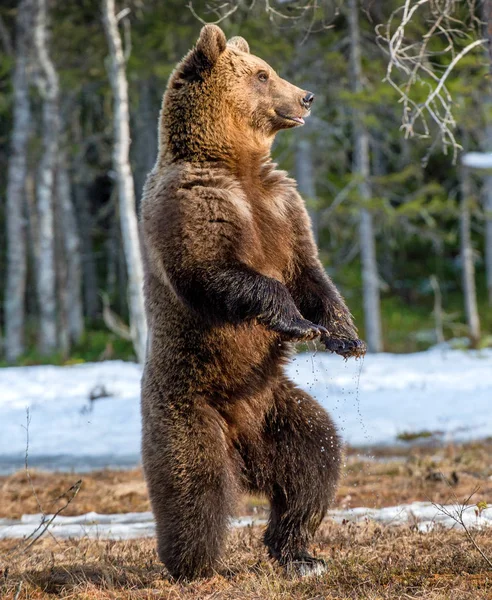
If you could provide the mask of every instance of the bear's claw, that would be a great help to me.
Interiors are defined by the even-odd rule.
[[[282,338],[291,341],[310,341],[328,334],[328,331],[322,326],[311,322],[302,318],[295,318],[287,322],[280,320],[277,323],[268,325],[270,328],[280,334]]]
[[[358,358],[362,357],[366,354],[367,348],[365,343],[359,339],[343,339],[332,337],[328,334],[323,334],[321,337],[321,341],[325,346],[326,350],[337,354],[345,358],[353,357]]]

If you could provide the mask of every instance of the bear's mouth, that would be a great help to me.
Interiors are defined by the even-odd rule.
[[[304,119],[302,117],[290,116],[284,114],[277,111],[275,111],[277,115],[278,116],[286,120],[292,121],[300,125],[304,125],[305,123]]]

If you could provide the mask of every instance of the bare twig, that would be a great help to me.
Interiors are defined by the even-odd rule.
[[[52,507],[60,500],[65,498],[67,500],[65,504],[56,511],[53,515],[49,516],[45,513],[35,489],[30,473],[28,461],[29,453],[29,428],[31,420],[29,408],[26,408],[26,441],[25,464],[25,470],[33,494],[42,516],[40,523],[34,530],[7,554],[11,556],[25,552],[31,547],[47,532],[52,535],[48,528],[56,517],[67,508],[70,503],[74,500],[80,489],[83,481],[80,479],[52,502]]]
[[[53,522],[57,516],[63,512],[75,498],[81,488],[82,480],[80,479],[56,499],[53,502],[53,504],[66,497],[67,502],[48,518],[48,516],[44,514],[39,525],[30,535],[23,539],[21,543],[14,547],[9,553],[9,556],[25,552],[31,547],[47,532],[49,527]],[[28,540],[29,544],[25,545]]]
[[[103,304],[103,320],[107,328],[121,338],[126,340],[131,341],[131,332],[129,327],[111,310],[109,298],[108,294],[102,291],[100,293]]]
[[[427,138],[431,135],[430,124],[436,124],[445,153],[451,147],[454,163],[461,148],[454,134],[456,123],[453,113],[453,100],[447,86],[447,80],[458,64],[463,58],[477,47],[486,43],[486,39],[471,39],[470,34],[480,34],[480,21],[476,18],[474,1],[467,2],[468,18],[463,24],[458,17],[459,1],[455,0],[405,0],[403,5],[394,11],[386,24],[381,24],[376,27],[378,44],[389,57],[385,79],[399,95],[402,106],[402,127],[406,138],[416,136]],[[428,29],[418,41],[408,39],[408,31],[413,21],[418,19]],[[428,89],[427,97],[421,102],[412,92],[421,93],[422,86]],[[438,38],[445,41],[445,48],[433,50],[432,43]],[[442,66],[442,57],[450,56],[447,66]],[[404,78],[398,82],[398,73]]]
[[[290,22],[296,24],[301,21],[307,21],[304,36],[301,42],[301,46],[306,41],[309,36],[315,29],[315,23],[318,30],[332,28],[333,26],[330,20],[325,23],[322,9],[323,5],[323,0],[305,0],[302,2],[288,2],[286,8],[289,14],[272,5],[271,0],[263,0],[264,9],[268,17],[272,23]],[[252,0],[249,4],[244,0],[232,0],[218,4],[212,2],[205,5],[205,13],[212,14],[216,17],[213,21],[206,19],[197,12],[193,4],[193,0],[190,0],[186,6],[197,20],[203,24],[219,24],[234,14],[238,9],[243,7],[247,10],[252,10],[256,4],[256,0]],[[334,15],[338,15],[338,3],[334,2]]]
[[[434,507],[438,509],[442,513],[452,519],[456,523],[461,526],[470,542],[491,569],[492,567],[492,562],[479,545],[464,520],[464,515],[465,511],[476,508],[468,505],[471,499],[479,490],[478,485],[463,502],[460,503],[453,492],[455,503],[454,511],[449,509],[442,504],[432,503]]]
[[[25,470],[27,478],[39,509],[44,518],[44,512],[34,487],[29,468],[28,464],[29,448],[29,427],[31,420],[29,406],[26,410],[26,424],[25,428],[26,432],[26,440],[25,463]]]
[[[230,16],[235,13],[242,4],[241,0],[239,0],[236,4],[232,6],[232,8],[222,15],[218,17],[215,21],[207,21],[202,18],[195,10],[193,6],[193,2],[191,1],[186,5],[195,18],[203,24],[211,23],[212,24],[219,24]],[[227,6],[226,4],[221,6]]]
[[[14,600],[18,600],[19,599],[22,587],[23,581],[19,581],[14,597]]]

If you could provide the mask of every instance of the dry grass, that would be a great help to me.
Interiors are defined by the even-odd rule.
[[[223,600],[304,600],[341,599],[388,600],[422,598],[430,600],[477,600],[492,598],[492,575],[478,554],[474,553],[461,532],[440,530],[423,535],[410,528],[382,528],[369,523],[360,525],[325,523],[317,537],[315,551],[329,561],[329,570],[323,577],[300,579],[289,578],[267,560],[257,528],[232,532],[225,562],[212,579],[185,584],[170,581],[163,567],[158,563],[154,548],[154,541],[148,539],[123,542],[76,540],[59,542],[47,537],[24,556],[14,560],[3,559],[4,572],[0,582],[0,597],[4,600],[13,600],[20,590],[17,600],[89,599],[94,600],[192,599]],[[492,555],[492,539],[486,533],[478,535],[478,541],[486,552]],[[1,542],[0,552],[5,552],[15,542]]]
[[[404,455],[400,449],[387,448],[383,453],[380,449],[376,461],[348,450],[344,475],[333,507],[351,507],[362,506],[377,508],[420,500],[447,503],[454,493],[458,498],[466,498],[477,486],[481,491],[474,500],[492,501],[492,463],[490,459],[492,452],[492,441],[440,447],[425,447],[411,446]],[[113,513],[151,510],[141,469],[125,471],[106,470],[82,474],[48,473],[32,470],[31,476],[39,501],[45,512],[53,512],[65,503],[64,499],[53,505],[53,500],[58,497],[80,478],[84,481],[76,499],[62,514],[75,515],[93,511],[101,513]],[[25,471],[20,471],[12,475],[0,477],[0,517],[18,518],[23,514],[40,512]],[[243,515],[256,513],[268,509],[264,499],[244,496],[237,513]],[[448,485],[448,481],[453,483],[452,488]]]
[[[333,599],[382,600],[412,599],[445,600],[471,600],[492,599],[492,572],[460,530],[437,530],[423,535],[411,527],[383,527],[370,523],[337,525],[327,521],[315,539],[315,552],[328,560],[329,570],[323,577],[300,580],[287,577],[266,558],[258,527],[232,532],[224,564],[213,579],[186,584],[172,582],[157,559],[152,538],[120,542],[85,539],[61,541],[47,536],[24,554],[8,555],[19,540],[0,541],[0,599],[5,600],[89,599],[94,600],[192,599],[209,600],[329,600]],[[344,478],[335,505],[380,507],[418,500],[447,503],[453,494],[464,499],[478,484],[481,490],[474,500],[492,501],[492,465],[490,461],[492,442],[442,447],[412,448],[406,455],[394,449],[385,451],[384,460],[374,461],[362,458],[349,450]],[[83,485],[77,497],[63,514],[79,514],[93,510],[104,513],[148,510],[149,506],[141,470],[104,471],[82,475]],[[25,472],[0,478],[0,516],[15,517],[40,511]],[[32,479],[40,502],[47,513],[58,507],[49,504],[78,479],[80,475],[33,472]],[[244,515],[266,510],[264,500],[245,497],[238,512]],[[492,557],[492,538],[489,532],[475,534],[478,542],[488,557]],[[456,483],[451,487],[440,475]]]

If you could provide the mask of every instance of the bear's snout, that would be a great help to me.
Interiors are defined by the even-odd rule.
[[[314,94],[308,91],[305,95],[301,100],[301,104],[305,109],[309,110],[314,100]]]

